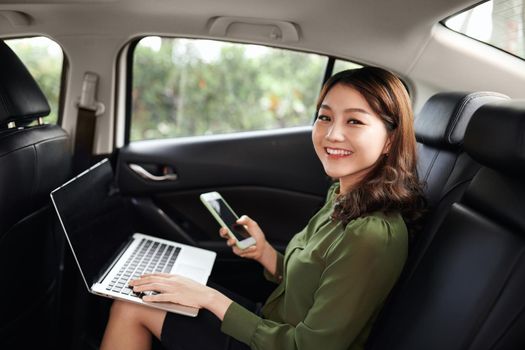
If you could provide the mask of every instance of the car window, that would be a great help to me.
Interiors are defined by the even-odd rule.
[[[311,125],[317,97],[321,87],[328,60],[327,56],[261,46],[208,40],[152,37],[145,37],[138,42],[133,54],[132,91],[130,141],[149,139],[204,135],[282,128],[306,125]],[[346,66],[341,60],[340,67]]]
[[[363,66],[352,62],[346,61],[340,59],[336,59],[334,63],[334,67],[332,73],[333,74],[335,74],[341,71],[348,69],[353,69],[360,68]]]
[[[49,103],[51,110],[50,114],[44,119],[47,124],[56,124],[58,120],[61,77],[63,66],[63,52],[61,48],[57,43],[50,39],[45,37],[31,37],[27,38],[8,39],[4,41],[17,55],[25,65],[34,78],[37,82],[47,99]]]
[[[525,13],[524,0],[490,0],[482,3],[453,16],[443,21],[444,25],[453,30],[498,48],[521,58],[525,60],[525,35],[524,37]]]

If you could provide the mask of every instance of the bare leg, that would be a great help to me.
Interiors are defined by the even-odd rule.
[[[112,350],[127,349],[125,350],[139,349],[143,350],[151,348],[151,336],[153,333],[159,340],[166,312],[164,311],[122,301],[114,301],[112,306],[109,320],[105,331],[100,350]]]

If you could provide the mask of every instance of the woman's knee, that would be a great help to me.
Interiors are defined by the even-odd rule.
[[[115,300],[112,305],[110,315],[111,318],[121,323],[125,323],[129,326],[139,326],[148,330],[160,339],[160,335],[166,312],[162,310],[155,309],[137,304],[119,300]]]
[[[124,301],[119,300],[115,300],[111,307],[111,317],[114,317],[130,321],[133,320],[141,322],[143,318],[144,312],[145,307],[140,305]]]

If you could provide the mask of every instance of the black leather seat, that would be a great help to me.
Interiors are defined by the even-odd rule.
[[[453,203],[461,198],[464,191],[481,166],[463,151],[465,130],[475,111],[486,103],[508,100],[510,97],[494,92],[444,92],[432,96],[425,104],[415,120],[415,128],[418,151],[418,174],[425,185],[424,189],[428,207],[424,230],[412,237],[408,261],[400,280],[407,278],[433,238],[436,230]]]
[[[70,175],[71,159],[68,134],[58,126],[42,124],[42,118],[49,114],[50,108],[42,92],[23,64],[4,42],[0,42],[0,232],[0,273],[2,277],[3,295],[0,299],[0,349],[53,348],[56,340],[55,327],[57,323],[61,256],[62,252],[62,235],[54,234],[57,227],[54,211],[50,209],[49,192],[66,181]]]
[[[425,193],[430,208],[435,207],[446,193],[458,180],[462,180],[459,173],[455,175],[455,179],[451,179],[455,167],[462,152],[465,130],[473,114],[478,108],[487,103],[509,99],[504,95],[493,92],[448,92],[435,94],[425,104],[415,120],[415,131],[418,144],[418,173],[422,181],[426,184]],[[469,165],[467,160],[467,164],[458,165],[463,168]]]
[[[434,227],[435,235],[407,278],[400,282],[388,302],[368,341],[367,350],[471,349],[525,349],[525,245],[525,130],[525,101],[504,101],[484,105],[475,112],[466,130],[464,149],[481,166],[459,200],[447,208],[443,220]]]

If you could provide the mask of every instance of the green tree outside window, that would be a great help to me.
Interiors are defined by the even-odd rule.
[[[281,128],[305,125],[311,125],[315,108],[315,102],[321,86],[327,59],[323,56],[260,46],[204,40],[179,39],[148,37],[139,42],[134,52],[133,74],[131,140],[153,139],[216,134]]]

